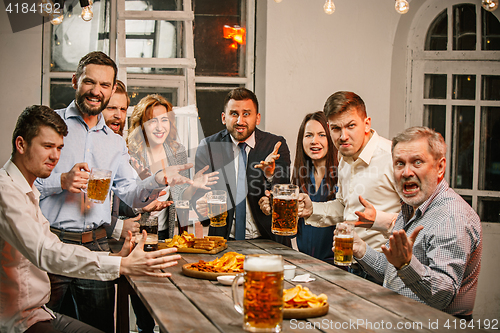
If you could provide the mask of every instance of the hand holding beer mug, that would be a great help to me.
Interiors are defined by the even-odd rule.
[[[112,172],[109,170],[100,169],[96,168],[92,168],[89,178],[88,182],[87,189],[80,189],[87,194],[87,196],[90,201],[101,204],[104,203],[109,192],[111,181],[111,176]]]
[[[342,266],[351,266],[353,259],[353,254],[354,232],[355,221],[345,221],[341,223],[338,223],[336,229],[334,239],[335,243],[334,248],[334,264]]]
[[[243,321],[243,328],[248,331],[255,332],[280,332],[282,327],[283,313],[283,260],[281,255],[263,254],[245,255],[244,266],[244,273],[237,275],[232,284],[232,293],[235,309],[244,316]],[[238,293],[238,281],[244,277],[243,307],[241,304]]]
[[[272,233],[278,235],[289,236],[297,234],[298,214],[298,202],[299,190],[298,186],[290,184],[275,184],[272,190]]]
[[[207,193],[208,216],[210,219],[210,226],[215,227],[222,227],[226,225],[227,211],[227,193],[222,190],[215,190]]]

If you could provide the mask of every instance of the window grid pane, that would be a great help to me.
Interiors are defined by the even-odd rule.
[[[473,177],[474,140],[474,130],[475,125],[474,121],[475,117],[474,106],[453,106],[452,143],[452,165],[451,172],[452,186],[457,188],[466,189],[472,189]]]
[[[453,50],[476,50],[476,16],[475,5],[471,4],[461,4],[459,5],[453,6],[453,13],[454,17],[453,26]]]
[[[481,221],[499,223],[500,221],[500,198],[484,197],[478,197],[478,214],[480,217]]]
[[[447,83],[447,74],[425,74],[424,89],[424,98],[429,99],[446,99]]]
[[[448,41],[448,21],[447,8],[439,14],[431,24],[429,29],[427,33],[425,45],[425,50],[446,50]]]
[[[500,50],[500,24],[499,20],[495,16],[495,15],[481,8],[482,16],[482,27],[481,25],[482,31],[482,50]]]
[[[471,100],[475,100],[476,90],[476,75],[453,75],[453,91],[452,98],[455,99]]]
[[[482,77],[482,81],[481,92],[482,100],[500,100],[500,76],[494,75],[483,75]]]
[[[424,105],[424,115],[425,123],[424,125],[434,130],[442,135],[446,141],[445,131],[446,131],[446,105]]]
[[[183,11],[183,0],[150,0],[146,1],[130,0],[125,0],[125,10],[153,11]]]
[[[481,120],[482,124],[481,129],[481,146],[480,161],[479,190],[487,190],[500,191],[500,151],[499,147],[500,143],[500,133],[499,129],[500,125],[500,107],[483,107],[481,111]]]

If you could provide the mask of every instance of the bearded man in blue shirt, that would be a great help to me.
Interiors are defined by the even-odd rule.
[[[76,90],[75,99],[67,108],[55,111],[61,116],[68,126],[68,134],[65,139],[59,162],[49,178],[36,180],[36,185],[41,194],[40,201],[41,210],[50,223],[52,231],[65,243],[80,244],[94,251],[109,251],[104,224],[111,223],[111,209],[109,192],[103,204],[96,204],[89,201],[82,190],[86,189],[90,170],[94,168],[111,170],[111,191],[128,205],[135,208],[142,208],[156,199],[166,184],[173,185],[193,182],[179,174],[180,170],[191,168],[192,164],[170,166],[148,178],[141,180],[130,164],[128,150],[124,139],[112,131],[106,124],[102,112],[116,88],[116,79],[117,67],[113,60],[101,52],[91,52],[82,58],[72,79],[72,86]],[[75,312],[78,319],[103,331],[114,332],[114,306],[115,290],[113,281],[109,282],[70,278],[51,274],[51,299],[48,305],[53,311],[71,315]],[[68,306],[62,307],[64,298],[71,296],[76,307],[73,312]],[[166,203],[158,203],[156,209],[166,208]]]

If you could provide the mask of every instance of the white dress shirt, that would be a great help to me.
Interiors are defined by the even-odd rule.
[[[351,158],[345,157],[339,154],[338,181],[339,190],[335,200],[326,202],[313,202],[313,214],[304,223],[318,227],[330,226],[345,220],[359,220],[354,211],[364,211],[364,207],[359,200],[360,195],[374,206],[377,211],[375,223],[371,229],[355,228],[356,233],[371,247],[380,252],[380,246],[386,243],[386,237],[392,229],[396,218],[401,208],[399,196],[396,191],[393,170],[391,150],[391,141],[379,136],[375,130],[371,130],[372,136],[355,161]]]
[[[15,164],[9,160],[0,171],[0,325],[0,332],[23,332],[37,322],[49,320],[54,318],[53,314],[45,305],[50,299],[50,283],[47,272],[73,277],[103,280],[112,280],[118,278],[121,258],[117,256],[110,256],[105,252],[93,252],[84,247],[62,243],[56,235],[51,232],[49,223],[42,213],[39,207],[39,200],[40,194],[35,186],[31,187]]]
[[[246,203],[246,216],[245,235],[245,239],[252,239],[260,237],[261,235],[255,222],[247,198]],[[239,165],[238,160],[240,152],[240,148],[237,146],[240,142],[235,140],[231,135],[230,137],[234,144],[233,146],[234,158],[235,171],[235,175],[239,175],[238,174]],[[248,158],[249,151],[254,148],[256,143],[255,140],[255,131],[245,142],[247,145],[245,149]],[[235,231],[236,221],[234,218],[234,222],[231,229],[230,233],[230,237],[235,238]]]

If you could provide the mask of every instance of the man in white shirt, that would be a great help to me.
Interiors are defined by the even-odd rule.
[[[17,122],[13,137],[13,152],[11,158],[0,171],[0,260],[2,264],[0,268],[0,332],[101,332],[76,320],[53,312],[45,306],[50,297],[50,284],[47,272],[86,279],[113,280],[123,274],[168,277],[170,273],[163,273],[159,270],[175,265],[180,255],[165,256],[177,250],[163,250],[152,252],[143,252],[144,240],[130,253],[133,240],[130,233],[120,253],[93,252],[81,246],[62,243],[57,236],[50,231],[50,224],[41,212],[39,205],[40,193],[33,184],[37,177],[45,178],[49,176],[58,162],[63,145],[63,138],[67,133],[67,126],[60,116],[47,106],[32,106],[24,110]]]
[[[330,226],[345,220],[358,220],[362,222],[374,221],[372,228],[368,229],[357,227],[356,231],[361,238],[374,249],[380,252],[381,246],[387,241],[383,234],[391,231],[400,208],[400,200],[396,190],[394,179],[391,154],[391,141],[379,136],[375,130],[371,129],[371,118],[367,117],[365,104],[361,98],[353,92],[339,91],[330,96],[325,103],[324,112],[328,119],[332,139],[339,152],[338,192],[335,200],[322,203],[312,202],[306,194],[300,194],[299,200],[304,203],[303,209],[299,211],[299,216],[305,218],[305,223],[313,226],[322,227]],[[357,267],[354,265],[354,272],[364,277],[364,273],[356,271]],[[364,222],[357,225],[370,226]]]

